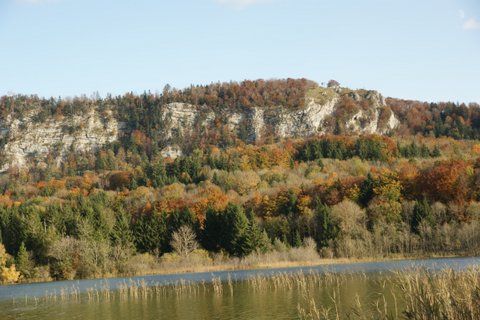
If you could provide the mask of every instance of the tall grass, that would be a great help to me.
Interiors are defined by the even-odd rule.
[[[230,275],[224,280],[214,276],[208,280],[199,282],[180,280],[173,283],[148,283],[144,280],[129,280],[124,282],[115,290],[111,289],[107,281],[91,288],[82,294],[78,287],[74,286],[47,293],[43,298],[25,298],[25,304],[32,302],[36,305],[41,301],[57,303],[65,301],[76,303],[82,301],[103,303],[116,300],[133,302],[168,297],[199,298],[203,296],[214,296],[220,299],[229,299],[238,294],[260,295],[292,293],[298,299],[297,312],[299,318],[311,320],[346,319],[380,319],[435,320],[480,320],[480,267],[465,270],[446,269],[439,271],[431,271],[423,269],[414,269],[371,275],[359,272],[343,272],[339,273],[310,271],[290,273],[286,272],[278,272],[271,274],[257,274],[244,280],[234,279]],[[371,295],[371,291],[351,292],[352,281],[363,286],[373,280],[376,284]],[[357,291],[364,288],[356,286]],[[16,303],[24,303],[19,299]]]
[[[358,297],[354,306],[350,307],[348,311],[341,311],[337,308],[335,292],[330,296],[335,308],[318,305],[316,299],[309,290],[305,291],[303,296],[306,306],[298,306],[298,314],[301,319],[317,320],[340,319],[397,319],[420,320],[480,320],[480,266],[466,270],[460,270],[444,269],[440,271],[431,271],[423,269],[397,271],[386,279],[392,288],[392,295],[395,306],[389,306],[385,298],[385,293],[380,294],[378,299],[371,302],[375,308],[363,306]],[[397,299],[403,307],[399,313]]]
[[[407,273],[397,272],[395,277],[396,284],[402,293],[406,303],[406,309],[404,313],[407,319],[418,320],[429,319],[433,320],[448,319],[464,319],[473,320],[480,319],[480,268],[476,267],[465,271],[455,271],[450,269],[446,269],[440,272],[436,272],[420,271]]]

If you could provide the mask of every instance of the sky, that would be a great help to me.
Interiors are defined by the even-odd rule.
[[[35,94],[46,97],[68,97],[97,92],[102,96],[109,94],[160,92],[166,84],[179,88],[221,81],[241,81],[245,79],[307,78],[320,83],[333,79],[348,87],[378,90],[385,96],[426,101],[480,102],[480,0],[171,0],[0,0],[0,94]]]

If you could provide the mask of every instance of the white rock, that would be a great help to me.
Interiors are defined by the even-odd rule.
[[[167,158],[175,159],[182,156],[183,154],[183,153],[180,147],[175,145],[173,146],[168,146],[161,150],[161,152],[160,152],[163,157]]]
[[[387,123],[379,127],[379,114],[385,106],[385,100],[382,95],[375,91],[343,91],[339,88],[327,101],[320,104],[313,99],[308,100],[303,108],[290,109],[282,106],[273,106],[265,108],[256,107],[248,109],[215,111],[207,106],[196,106],[185,103],[169,103],[162,107],[161,118],[163,127],[159,133],[167,147],[160,152],[165,157],[176,158],[182,155],[182,151],[173,139],[178,134],[185,137],[199,128],[213,128],[217,118],[233,132],[246,131],[248,142],[257,142],[266,134],[276,134],[279,138],[304,137],[328,132],[324,124],[326,119],[334,115],[342,95],[346,94],[358,102],[366,101],[368,107],[357,112],[346,119],[345,127],[348,133],[373,133],[384,134],[394,129],[399,125],[399,121],[392,112]],[[28,157],[34,157],[40,162],[46,160],[46,155],[54,150],[59,154],[56,160],[59,165],[70,150],[87,152],[94,151],[109,143],[116,141],[120,135],[129,131],[128,124],[115,120],[110,110],[101,114],[93,107],[88,113],[72,116],[65,116],[60,119],[48,118],[40,124],[31,121],[40,109],[30,110],[22,119],[13,119],[9,116],[0,121],[0,138],[8,140],[3,149],[4,163],[0,164],[0,172],[7,170],[11,166],[21,167],[27,165]]]
[[[36,123],[31,120],[31,114],[26,115],[23,119],[13,119],[9,116],[4,122],[4,126],[8,127],[9,135],[8,141],[4,147],[3,153],[6,161],[0,170],[0,172],[7,170],[10,166],[21,167],[26,166],[28,157],[34,157],[38,160],[45,158],[49,152],[55,149],[59,152],[59,156],[56,160],[58,165],[62,162],[63,158],[70,150],[81,151],[94,151],[106,144],[117,140],[118,132],[118,123],[108,111],[104,118],[99,113],[92,109],[88,114],[65,117],[61,120],[55,120],[50,118],[41,123]]]

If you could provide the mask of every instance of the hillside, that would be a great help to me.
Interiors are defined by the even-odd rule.
[[[477,254],[480,247],[480,143],[480,107],[474,104],[430,103],[384,98],[377,92],[336,87],[326,88],[306,79],[260,80],[196,86],[181,90],[166,87],[162,93],[99,98],[43,99],[33,96],[8,96],[0,98],[0,168],[0,282],[15,282],[15,267],[26,280],[65,279],[143,273],[191,265],[212,266],[237,256],[245,261],[301,261],[306,256],[360,258],[444,254]]]
[[[100,100],[78,98],[71,100],[41,100],[34,97],[6,97],[2,99],[4,120],[0,121],[2,163],[0,167],[3,172],[12,167],[22,167],[28,165],[44,165],[45,159],[49,157],[58,164],[71,152],[96,152],[108,144],[119,142],[123,145],[131,136],[142,135],[153,143],[152,148],[160,148],[164,156],[176,157],[192,148],[192,139],[206,142],[213,145],[224,145],[227,140],[241,140],[247,143],[261,144],[267,141],[277,141],[284,138],[297,138],[329,133],[355,134],[368,133],[386,134],[395,130],[399,123],[381,95],[377,91],[353,90],[342,88],[323,88],[310,81],[302,80],[244,82],[240,84],[224,84],[212,89],[205,87],[205,92],[195,93],[196,87],[187,92],[167,91],[162,95],[127,96]],[[135,110],[138,104],[147,110]],[[224,135],[219,140],[211,135]],[[251,82],[253,89],[247,89]],[[293,90],[298,87],[299,94]]]

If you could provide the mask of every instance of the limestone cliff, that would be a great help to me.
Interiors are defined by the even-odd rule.
[[[216,113],[207,106],[198,107],[183,103],[172,103],[165,106],[163,111],[164,123],[164,138],[169,139],[175,135],[186,135],[197,124],[204,128],[212,126],[216,118],[223,123],[233,132],[237,133],[242,130],[247,131],[247,141],[252,143],[259,142],[264,135],[273,135],[280,138],[305,137],[325,133],[334,133],[355,134],[370,133],[384,134],[394,130],[400,123],[391,110],[386,106],[384,98],[378,92],[362,90],[355,91],[347,89],[320,88],[307,96],[305,106],[297,109],[291,109],[281,106],[272,106],[268,108],[261,108],[255,107],[238,111],[231,111],[227,110]],[[346,98],[361,105],[341,112]]]
[[[222,110],[212,108],[207,105],[196,105],[174,102],[160,105],[157,115],[160,120],[161,126],[155,134],[160,137],[163,147],[162,154],[166,157],[174,158],[183,154],[178,142],[192,134],[205,134],[223,128],[251,143],[261,143],[265,137],[283,138],[304,137],[326,133],[356,134],[369,133],[385,134],[395,129],[399,123],[393,112],[386,106],[384,98],[377,92],[373,91],[318,87],[308,92],[303,107],[291,108],[276,106],[229,109]],[[33,163],[40,164],[48,156],[53,157],[59,165],[69,152],[94,152],[105,145],[119,140],[122,135],[131,133],[132,129],[118,118],[114,105],[107,108],[90,107],[69,116],[47,116],[39,120],[36,116],[39,112],[39,108],[33,108],[20,117],[7,116],[0,120],[0,140],[1,144],[0,173],[13,166],[20,167]]]
[[[6,171],[11,166],[22,167],[26,165],[28,161],[37,162],[43,161],[48,154],[55,154],[57,163],[61,161],[69,151],[94,152],[106,144],[117,140],[119,128],[119,124],[112,116],[111,111],[107,111],[105,115],[100,115],[97,110],[91,110],[87,113],[68,117],[56,118],[48,118],[41,122],[34,120],[38,109],[34,109],[20,119],[16,119],[10,116],[0,122],[0,132],[5,143],[2,151],[3,161],[0,165],[0,172]]]

